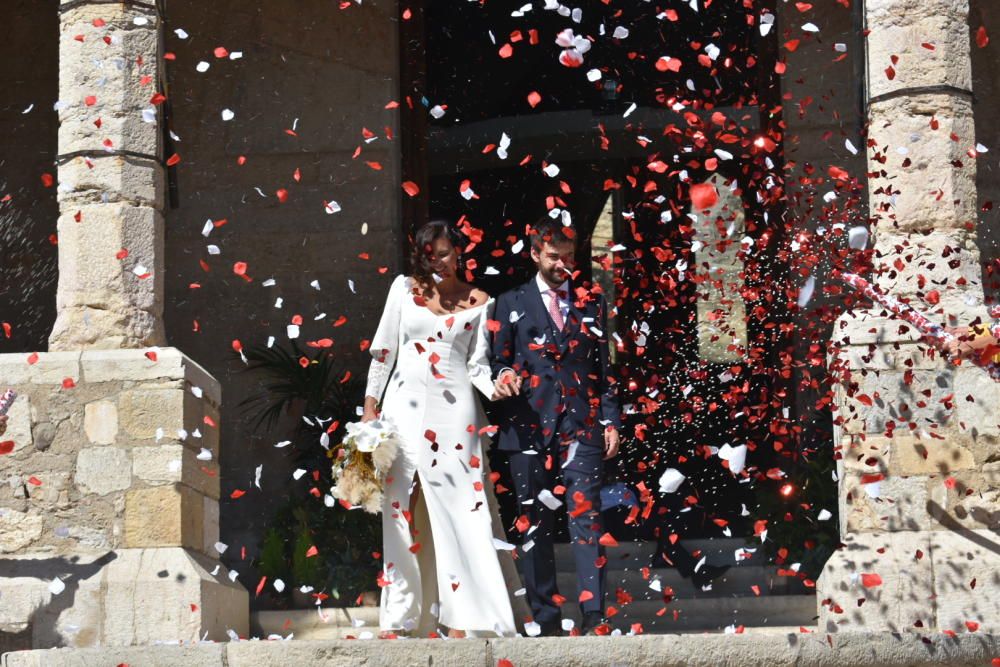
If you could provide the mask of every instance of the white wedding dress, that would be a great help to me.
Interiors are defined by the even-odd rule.
[[[486,323],[493,311],[494,299],[457,313],[440,316],[413,300],[413,280],[401,275],[393,281],[377,331],[369,347],[373,357],[366,394],[379,399],[385,389],[381,413],[393,422],[402,436],[399,452],[387,476],[382,518],[384,548],[380,616],[380,630],[407,630],[421,636],[442,626],[465,631],[471,636],[515,634],[516,629],[504,571],[514,568],[501,568],[494,537],[500,535],[483,449],[489,435],[479,433],[487,422],[473,387],[490,397],[494,389],[489,364],[489,336]],[[419,479],[419,494],[411,516],[411,494]],[[411,537],[411,519],[418,534]]]

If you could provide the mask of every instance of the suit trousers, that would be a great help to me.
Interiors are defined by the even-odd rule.
[[[509,469],[518,501],[518,516],[528,518],[528,529],[520,533],[522,552],[520,557],[528,601],[535,621],[541,624],[556,622],[561,617],[553,541],[554,523],[557,511],[567,512],[569,534],[577,575],[578,598],[582,612],[603,612],[605,582],[603,562],[604,548],[599,542],[602,530],[600,489],[603,485],[603,467],[602,452],[594,448],[579,448],[570,464],[563,469],[557,446],[551,451],[534,453],[512,452],[508,453]],[[554,494],[555,486],[562,484],[565,488],[565,495],[552,497],[542,491]],[[563,501],[559,507],[549,508],[555,500]]]

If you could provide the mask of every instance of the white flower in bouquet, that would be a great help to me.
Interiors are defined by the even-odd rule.
[[[355,506],[360,506],[368,513],[378,513],[381,507],[384,478],[396,455],[398,447],[398,434],[393,424],[385,418],[366,422],[353,422],[345,425],[346,434],[342,443],[342,456],[334,465],[335,484],[331,490],[333,496]]]

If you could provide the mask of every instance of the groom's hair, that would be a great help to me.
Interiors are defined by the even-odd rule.
[[[533,227],[531,233],[531,245],[536,250],[541,250],[544,243],[557,244],[569,243],[576,247],[576,236],[575,229],[571,226],[564,226],[559,222],[550,218],[546,217],[538,221]]]

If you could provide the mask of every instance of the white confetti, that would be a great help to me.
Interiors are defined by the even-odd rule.
[[[557,498],[547,489],[542,489],[536,498],[550,510],[555,510],[562,506],[563,502]]]
[[[685,476],[676,469],[669,468],[664,471],[659,480],[659,489],[660,493],[673,493],[677,491],[685,479]]]
[[[799,308],[804,308],[809,302],[813,296],[815,285],[815,276],[810,276],[805,283],[800,289],[797,304]]]
[[[848,243],[850,248],[858,250],[864,250],[866,247],[868,242],[869,236],[868,230],[862,226],[854,226],[848,232]]]
[[[736,447],[731,447],[728,443],[719,448],[718,456],[722,459],[727,461],[731,472],[738,475],[744,469],[747,452],[747,445],[740,445]]]

